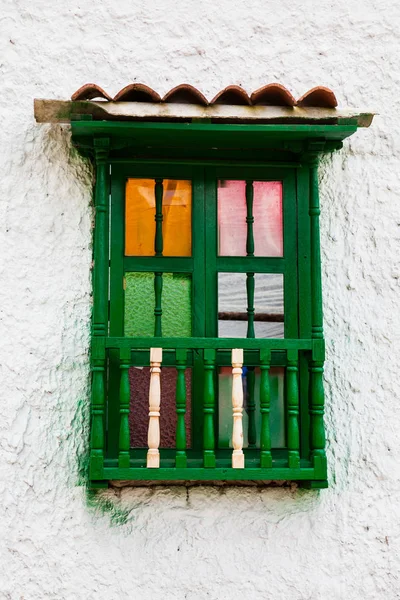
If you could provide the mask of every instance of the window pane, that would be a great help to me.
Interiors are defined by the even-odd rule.
[[[267,274],[255,273],[254,278],[254,307],[255,311],[254,320],[254,332],[256,338],[284,338],[284,307],[283,274]],[[243,338],[247,337],[248,327],[246,273],[218,273],[218,337],[234,337]]]
[[[255,336],[261,338],[284,338],[284,299],[283,274],[267,274],[255,273],[255,292],[254,297],[255,319],[254,324]]]
[[[273,182],[253,181],[253,216],[254,256],[275,257],[283,256],[282,198],[282,182],[277,181]],[[247,225],[246,220],[247,215],[246,198],[246,182],[238,180],[218,180],[218,223],[219,255],[226,256],[246,256]]]
[[[279,367],[277,368],[271,368],[269,373],[270,381],[270,391],[271,395],[270,414],[271,446],[275,448],[280,448],[285,446],[285,425],[284,402],[284,368]],[[220,448],[232,448],[232,430],[233,426],[232,403],[232,369],[229,367],[221,367],[219,370],[218,386],[219,400],[219,420],[218,439]],[[261,424],[260,401],[260,370],[257,366],[255,369],[255,386],[254,390],[255,412],[256,438],[256,447],[260,448],[260,428]],[[248,447],[248,431],[249,421],[247,412],[246,383],[246,366],[243,370],[244,411],[243,412],[243,431],[244,447]]]
[[[129,371],[130,393],[130,405],[129,422],[131,447],[147,447],[147,439],[148,427],[150,367],[131,367]],[[176,369],[172,367],[162,367],[161,374],[160,432],[160,448],[174,448],[176,433],[176,411],[175,396],[177,373]],[[191,447],[191,369],[187,369],[185,373],[186,389],[186,412],[185,416],[187,447]]]
[[[153,337],[155,332],[155,319],[154,312],[155,304],[154,281],[154,273],[142,272],[144,273],[130,272],[125,275],[126,279],[125,302],[125,335],[131,337]],[[184,274],[163,273],[162,278],[163,284],[161,298],[162,313],[161,318],[162,336],[167,337],[186,337],[191,336],[191,276]]]
[[[131,256],[154,256],[155,252],[154,247],[156,229],[155,224],[155,179],[128,179],[126,186],[125,242],[125,254]],[[191,204],[192,198],[191,181],[163,179],[163,188],[162,212],[163,216],[162,228],[163,236],[163,256],[191,256]]]

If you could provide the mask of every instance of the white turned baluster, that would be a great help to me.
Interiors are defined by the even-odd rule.
[[[243,362],[243,349],[232,349],[232,395],[233,417],[233,427],[232,442],[233,446],[232,461],[232,468],[244,468],[243,439],[243,426],[242,422],[243,402],[242,368]]]
[[[159,448],[160,442],[160,408],[161,392],[160,379],[162,356],[162,348],[150,348],[150,378],[149,401],[149,418],[148,439],[147,468],[159,468],[160,464]]]

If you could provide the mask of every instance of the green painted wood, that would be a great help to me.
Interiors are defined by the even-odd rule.
[[[161,257],[163,252],[163,233],[162,229],[163,219],[162,205],[163,197],[163,180],[160,178],[156,178],[155,183],[155,221],[156,225],[155,232],[155,240],[154,244],[155,254],[156,257]]]
[[[125,256],[123,262],[124,272],[147,272],[156,271],[164,273],[192,273],[194,269],[194,260],[190,257],[137,257]]]
[[[285,338],[299,338],[298,321],[298,282],[297,259],[297,222],[296,218],[297,210],[296,185],[295,176],[295,172],[289,172],[283,180],[283,236],[284,253],[287,263],[284,275],[284,332]]]
[[[110,309],[109,330],[111,336],[124,336],[124,274],[123,265],[125,234],[125,193],[126,179],[119,177],[117,168],[111,167],[111,225],[110,248]],[[107,427],[107,455],[117,457],[119,450],[119,429],[120,425],[119,404],[120,369],[120,354],[118,349],[111,349],[108,354]]]
[[[167,349],[185,348],[190,349],[230,349],[240,347],[247,349],[266,349],[279,351],[291,349],[304,350],[311,350],[313,346],[312,339],[284,339],[262,338],[249,339],[243,338],[215,338],[211,337],[171,338],[163,337],[159,342],[161,347]],[[128,347],[134,349],[142,349],[151,348],[154,344],[154,339],[142,337],[135,338],[123,337],[109,337],[105,339],[105,346],[108,348],[117,348]]]
[[[204,254],[205,272],[205,290],[206,312],[205,335],[211,337],[216,337],[218,334],[218,271],[217,267],[218,245],[217,225],[218,220],[217,186],[218,174],[212,169],[205,169],[205,238],[203,254]]]
[[[285,273],[287,268],[288,262],[285,258],[251,257],[239,257],[217,257],[216,262],[216,266],[219,272],[246,272],[269,273]]]
[[[254,367],[248,367],[246,377],[246,386],[247,390],[246,399],[246,410],[248,417],[248,448],[255,448],[256,444],[255,396],[255,374]],[[246,254],[247,257],[254,257],[254,234],[253,230],[254,220],[253,210],[254,194],[253,182],[251,179],[246,181],[246,208],[247,212],[246,221],[247,225]],[[255,276],[254,272],[248,272],[246,276],[247,310],[247,338],[255,338],[254,323],[255,310],[254,305],[255,281]]]
[[[158,469],[148,469],[143,467],[139,467],[126,469],[121,469],[114,467],[109,467],[104,469],[104,477],[111,480],[157,480],[162,481],[183,480],[194,481],[198,480],[205,481],[223,480],[232,481],[238,480],[242,481],[265,480],[312,480],[314,476],[314,469],[310,468],[305,468],[291,469],[286,467],[276,468],[247,468],[241,469],[219,468],[168,468],[162,467]]]
[[[288,141],[299,141],[310,139],[340,141],[353,134],[357,129],[357,124],[341,125],[288,125],[238,124],[155,122],[108,122],[104,121],[80,122],[71,122],[72,135],[74,143],[80,148],[90,145],[93,135],[110,136],[114,145],[120,147],[124,140],[126,147],[132,146],[139,147],[170,147],[173,138],[175,148],[180,145],[184,148],[193,147],[210,149],[218,147],[222,148],[237,147],[239,137],[241,153],[245,148],[288,148]]]
[[[317,164],[313,164],[310,169],[310,210],[309,208],[310,222],[311,250],[311,287],[312,291],[311,298],[312,324],[312,336],[314,339],[323,338],[322,292],[321,275],[320,240],[319,219],[320,212],[318,186],[318,173]]]
[[[205,468],[215,468],[216,464],[215,449],[214,415],[215,407],[215,386],[214,381],[215,359],[216,357],[215,350],[209,349],[204,350],[204,378],[203,409],[204,416],[203,425],[203,435],[204,465]]]
[[[244,160],[242,161],[233,159],[227,160],[222,160],[217,157],[213,159],[202,159],[200,154],[197,158],[185,159],[178,156],[170,158],[151,157],[142,159],[135,156],[128,158],[113,158],[111,162],[116,165],[123,164],[131,164],[133,160],[137,164],[145,164],[143,165],[155,164],[158,166],[161,164],[177,166],[175,165],[192,166],[214,167],[217,165],[231,167],[247,167],[252,166],[258,168],[295,168],[300,166],[300,163],[296,161],[280,161],[256,160]],[[168,153],[173,154],[170,148]]]
[[[269,372],[271,361],[271,350],[260,350],[260,368],[261,372],[260,389],[261,432],[260,437],[260,464],[261,468],[272,468],[271,438],[270,417],[270,402],[271,398]]]
[[[254,222],[253,207],[254,195],[253,180],[246,180],[246,202],[247,214],[246,218],[247,228],[246,251],[247,256],[254,256],[254,239],[253,226]]]
[[[100,138],[94,140],[94,144],[96,167],[95,202],[94,258],[93,275],[93,335],[106,335],[108,328],[108,267],[107,263],[108,251],[108,165],[107,161],[109,152],[109,138]]]
[[[288,460],[289,468],[298,468],[300,464],[300,460],[299,449],[300,445],[299,426],[299,404],[298,381],[298,353],[294,350],[288,350],[287,355],[288,362],[286,369],[286,395],[287,417]]]
[[[92,357],[91,421],[90,460],[90,479],[102,479],[105,447],[105,408],[106,404],[105,389],[105,360],[104,337],[108,332],[108,264],[107,264],[109,237],[108,187],[109,183],[108,171],[109,167],[108,160],[110,143],[108,138],[97,138],[93,141],[96,170],[95,199],[95,213],[93,283],[93,306],[92,329],[93,335],[91,351]]]
[[[176,350],[176,367],[177,371],[176,394],[176,411],[177,415],[176,432],[176,459],[175,464],[177,468],[184,468],[187,466],[186,445],[186,426],[185,422],[186,406],[186,390],[185,373],[187,361],[187,349]]]
[[[154,332],[155,337],[162,337],[162,299],[163,279],[161,271],[154,274],[154,292],[155,300],[154,315],[155,319]]]
[[[91,410],[91,428],[90,451],[90,479],[102,479],[103,476],[105,439],[104,422],[105,394],[104,378],[105,376],[105,359],[104,338],[95,338],[92,343],[92,367]]]
[[[309,183],[310,179],[309,168],[305,166],[296,170],[298,216],[297,257],[299,290],[298,288],[299,322],[299,337],[311,338],[311,277],[310,254],[310,229],[309,206]],[[300,452],[302,457],[308,457],[310,452],[309,437],[309,409],[308,405],[309,385],[309,379],[308,368],[309,358],[305,352],[299,352],[299,385],[300,407]]]
[[[314,466],[319,466],[323,471],[326,471],[325,439],[324,418],[324,399],[323,376],[323,361],[312,361],[310,367],[310,396],[309,400],[310,408],[310,442],[312,457],[314,461]]]
[[[247,302],[247,338],[255,338],[254,323],[255,310],[254,305],[255,281],[255,275],[252,271],[251,273],[247,273],[246,280]]]
[[[219,458],[215,462],[215,420],[217,412],[215,393],[215,367],[224,363],[223,354],[214,351],[212,384],[213,392],[212,413],[202,413],[211,390],[207,369],[203,370],[203,350],[206,358],[209,351],[242,347],[251,353],[270,353],[271,364],[276,364],[283,352],[294,350],[296,368],[300,368],[300,409],[305,405],[304,390],[307,386],[308,373],[303,383],[303,371],[311,350],[313,360],[310,366],[309,414],[301,412],[303,436],[303,419],[314,421],[309,434],[313,460],[313,470],[302,461],[301,466],[288,469],[284,478],[297,480],[295,473],[309,471],[304,481],[326,482],[326,458],[322,451],[323,411],[321,420],[322,375],[323,361],[320,348],[314,344],[322,339],[322,305],[321,310],[321,338],[317,336],[318,319],[314,319],[315,311],[310,309],[311,263],[316,256],[309,241],[309,258],[303,259],[312,227],[313,207],[310,199],[310,215],[304,215],[304,203],[296,205],[296,195],[306,196],[308,183],[304,183],[308,168],[299,169],[303,174],[302,183],[296,182],[294,172],[286,168],[257,169],[253,165],[238,171],[237,167],[222,166],[206,169],[200,166],[196,169],[181,165],[113,165],[112,184],[113,221],[111,226],[110,337],[99,336],[109,349],[109,375],[107,456],[118,459],[120,416],[119,374],[120,370],[119,349],[128,350],[130,359],[136,351],[143,352],[154,344],[151,338],[123,338],[124,307],[123,276],[125,271],[139,271],[157,274],[179,273],[192,273],[192,331],[195,338],[162,338],[162,348],[189,351],[193,361],[193,383],[197,377],[193,398],[193,439],[200,434],[197,450],[203,454],[204,465],[211,459],[204,471],[211,474]],[[139,177],[191,179],[195,172],[193,183],[193,257],[123,257],[125,188],[126,177],[133,176]],[[284,258],[238,257],[217,257],[216,178],[239,178],[249,181],[258,180],[282,180],[284,188]],[[260,272],[283,273],[285,278],[285,340],[217,339],[217,275],[219,271],[244,272],[249,275]],[[268,440],[261,450],[261,469],[268,469],[268,474],[259,479],[280,478],[271,474],[273,450],[268,450]],[[293,435],[288,441],[290,464],[297,465],[300,448]],[[293,397],[293,361],[283,360],[288,369],[287,395]],[[265,432],[265,401],[261,407],[261,430]],[[162,479],[159,473],[148,473],[143,479]],[[288,439],[294,430],[288,410]],[[104,477],[100,467],[92,480],[101,481]],[[311,311],[313,315],[313,343],[310,330]],[[191,462],[192,450],[186,452],[187,465]],[[178,440],[171,465],[175,464]],[[131,464],[136,452],[129,451]],[[257,360],[252,358],[248,365],[257,365]],[[299,408],[299,392],[297,388],[297,411]],[[297,431],[299,427],[299,417],[297,413]],[[247,386],[251,388],[251,376]],[[305,448],[302,437],[302,453]],[[115,414],[118,424],[115,428]]]
[[[125,348],[121,349],[120,358],[120,388],[119,392],[120,404],[120,410],[119,451],[118,464],[119,468],[125,468],[129,467],[130,459],[130,436],[129,423],[130,401],[129,369],[130,367],[130,350]]]
[[[325,450],[324,409],[323,371],[324,355],[323,324],[321,270],[319,220],[320,210],[318,186],[318,155],[314,155],[311,160],[310,177],[310,207],[309,211],[310,219],[311,254],[311,291],[312,337],[315,341],[310,366],[310,393],[309,397],[310,417],[310,437],[311,455],[315,466],[321,473],[320,479],[326,479],[326,457]]]
[[[246,410],[248,417],[248,448],[256,448],[256,416],[255,412],[256,408],[255,401],[255,367],[248,367],[246,377],[247,392],[246,397]]]
[[[197,167],[192,169],[192,249],[194,270],[192,276],[192,335],[202,337],[206,335],[207,312],[206,307],[206,287],[205,283],[207,268],[204,249],[205,243],[205,172],[203,167]],[[191,394],[191,442],[192,450],[203,454],[203,352],[199,349],[192,352],[193,360]]]

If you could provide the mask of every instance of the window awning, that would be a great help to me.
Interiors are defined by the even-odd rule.
[[[144,120],[167,121],[203,121],[225,123],[296,124],[344,125],[351,124],[357,127],[367,127],[371,124],[374,114],[373,112],[339,108],[335,94],[328,88],[320,86],[311,89],[297,100],[285,87],[278,83],[267,84],[249,95],[244,89],[234,85],[226,87],[210,101],[198,90],[191,85],[183,84],[174,88],[162,97],[156,92],[144,84],[136,83],[125,86],[113,98],[96,84],[87,84],[83,86],[72,95],[71,100],[57,100],[35,99],[35,117],[37,122],[50,122],[67,123],[71,121],[86,119],[97,121],[131,121]]]

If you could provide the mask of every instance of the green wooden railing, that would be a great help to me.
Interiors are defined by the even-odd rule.
[[[321,385],[322,369],[313,358],[320,351],[318,339],[242,339],[243,345],[252,356],[250,383],[254,401],[254,367],[260,367],[260,447],[256,449],[255,428],[256,406],[252,403],[249,418],[249,447],[244,449],[245,461],[244,469],[231,467],[231,451],[216,448],[215,424],[217,397],[215,378],[219,352],[233,350],[233,340],[213,338],[162,338],[157,340],[159,347],[163,349],[163,358],[169,355],[168,365],[174,365],[177,371],[176,388],[176,415],[175,449],[160,450],[160,468],[146,468],[146,455],[130,447],[129,417],[130,405],[135,407],[130,398],[128,370],[135,352],[145,353],[149,358],[150,350],[156,342],[154,338],[127,338],[97,337],[93,362],[91,464],[91,479],[94,486],[113,479],[146,480],[260,480],[293,479],[312,487],[326,487],[326,470],[323,425],[323,391]],[[202,410],[203,452],[198,454],[187,448],[185,419],[186,401],[185,369],[193,364],[191,357],[194,350],[202,352],[204,373]],[[285,414],[287,447],[284,451],[271,448],[270,399],[269,373],[273,355],[280,352],[279,360],[285,364]],[[107,451],[107,437],[104,426],[105,385],[104,380],[109,351],[119,352],[120,376],[119,398],[108,398],[108,402],[119,412],[120,430],[117,455],[113,456]],[[298,364],[300,355],[306,356],[312,375],[309,382],[309,417],[310,443],[308,455],[301,455],[301,426],[299,408]]]

